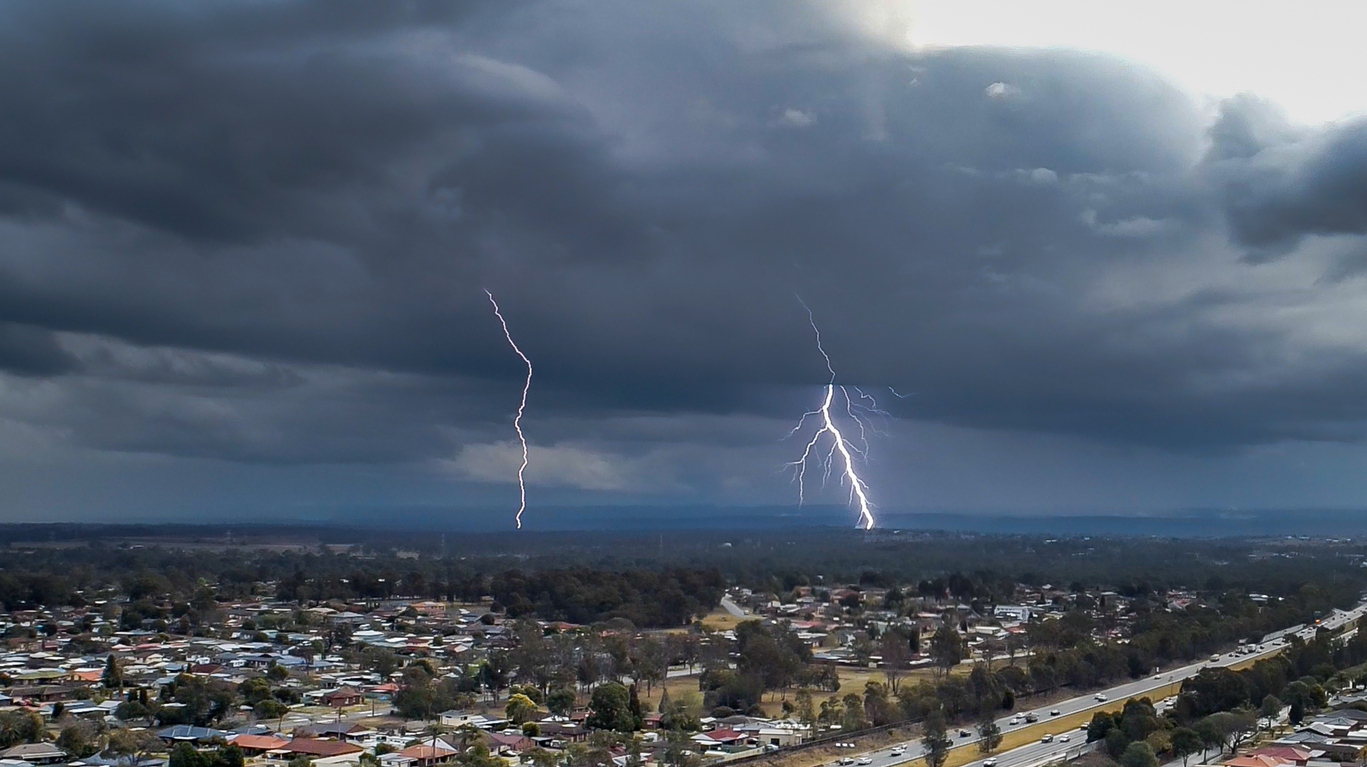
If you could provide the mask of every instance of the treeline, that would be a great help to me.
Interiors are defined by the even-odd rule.
[[[335,600],[360,601],[410,597],[474,602],[489,596],[511,615],[587,624],[621,617],[640,627],[680,626],[716,607],[726,583],[717,569],[689,567],[602,569],[581,566],[540,571],[484,570],[484,563],[469,563],[454,558],[400,557],[396,553],[355,555],[327,550],[284,552],[233,548],[186,551],[156,548],[118,548],[95,544],[85,547],[5,552],[0,577],[0,607],[11,610],[43,606],[83,605],[108,596],[128,596],[132,603],[125,611],[126,622],[149,618],[173,623],[187,614],[211,608],[213,601],[264,595],[301,603]],[[168,611],[160,605],[168,600],[177,606]]]
[[[534,616],[546,620],[559,620],[583,624],[622,617],[638,627],[668,627],[684,625],[718,605],[726,585],[718,571],[672,568],[658,573],[644,570],[613,572],[580,567],[531,573],[512,570],[492,578],[488,591],[511,618]]]

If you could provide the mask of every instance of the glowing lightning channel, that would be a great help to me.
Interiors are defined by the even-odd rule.
[[[845,387],[836,383],[836,374],[829,356],[822,346],[820,333],[811,310],[798,295],[798,300],[808,312],[809,320],[815,335],[817,348],[825,361],[830,376],[822,404],[818,409],[805,413],[790,433],[790,437],[798,432],[810,417],[819,416],[823,423],[807,444],[801,458],[786,465],[792,468],[799,491],[799,504],[804,500],[805,476],[809,460],[824,461],[814,452],[823,436],[829,435],[832,445],[824,460],[825,477],[829,477],[835,457],[838,453],[843,465],[842,478],[850,487],[850,502],[857,505],[859,512],[859,528],[870,530],[876,523],[871,512],[872,505],[867,496],[867,484],[858,476],[852,452],[864,456],[867,452],[865,421],[857,412],[861,411],[880,416],[886,415],[877,408],[876,402],[870,407],[853,401]],[[845,438],[832,417],[831,408],[837,388],[845,399],[846,414],[859,425],[863,451]],[[872,397],[857,389],[860,399],[872,401]]]
[[[520,492],[520,502],[516,517],[516,528],[521,529],[521,516],[526,507],[526,488],[524,474],[529,462],[528,444],[519,423],[524,413],[532,378],[532,365],[530,360],[521,350],[513,339],[506,322],[491,292],[485,288],[486,294],[501,325],[507,341],[526,366],[527,374],[522,392],[521,399],[514,421],[514,427],[521,445],[522,458],[518,473],[518,481]]]

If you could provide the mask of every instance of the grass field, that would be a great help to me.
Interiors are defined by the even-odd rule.
[[[737,617],[719,607],[700,620],[701,624],[707,629],[713,631],[723,631],[733,629],[740,623],[746,620],[755,620],[756,616]]]

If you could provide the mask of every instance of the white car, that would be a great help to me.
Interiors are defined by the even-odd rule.
[[[1058,716],[1061,714],[1060,710],[1056,709],[1054,709],[1050,711],[1050,716]]]
[[[905,755],[905,749],[901,747],[897,747],[891,750],[890,755],[894,757],[899,757]]]
[[[856,764],[861,765],[870,765],[873,761],[871,757],[867,756],[862,756],[856,760]]]
[[[997,767],[997,757],[991,757],[983,761],[983,767]]]
[[[1065,734],[1059,736],[1058,740],[1061,742],[1069,742],[1071,735]]]
[[[1108,700],[1107,694],[1102,693],[1098,693],[1094,696],[1096,701],[1104,702]]]

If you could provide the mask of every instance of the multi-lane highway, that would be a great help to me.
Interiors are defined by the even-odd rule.
[[[1026,728],[1033,728],[1040,736],[1025,745],[972,762],[965,767],[1031,767],[1078,753],[1086,741],[1085,730],[1074,725],[1070,730],[1049,727],[1049,722],[1130,698],[1149,696],[1196,674],[1204,667],[1228,666],[1273,655],[1285,647],[1285,638],[1273,642],[1259,646],[1249,653],[1227,653],[1203,662],[1167,670],[1144,679],[1115,686],[1098,693],[1075,697],[1044,708],[1017,712],[996,721],[1004,735]],[[868,767],[893,767],[924,755],[920,740],[849,756]],[[1302,638],[1309,641],[1320,628],[1335,631],[1367,613],[1367,601],[1349,611],[1332,613],[1318,625],[1308,626],[1295,633]],[[978,741],[976,730],[965,736],[956,729],[949,732],[956,746],[968,746]],[[1026,721],[1031,714],[1038,722]]]

